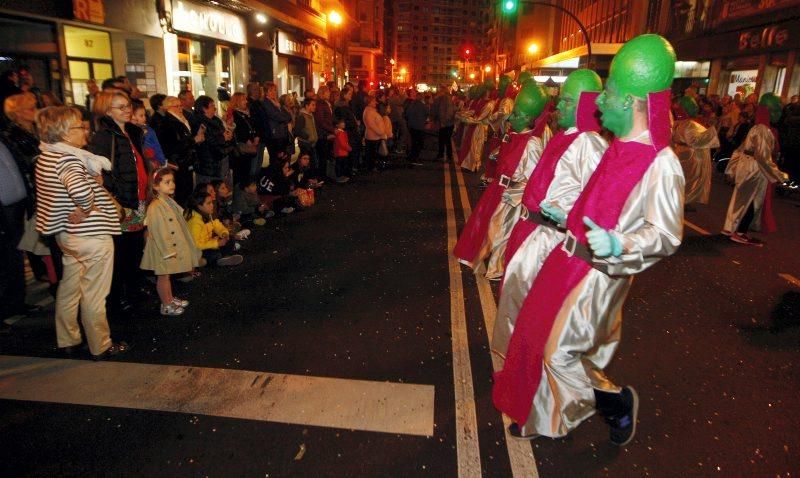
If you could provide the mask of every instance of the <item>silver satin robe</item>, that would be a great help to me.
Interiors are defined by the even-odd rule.
[[[745,214],[752,201],[754,208],[754,216],[750,226],[750,230],[761,231],[761,218],[764,201],[768,184],[785,180],[787,176],[781,171],[773,161],[771,157],[759,159],[752,155],[745,154],[741,148],[734,151],[725,173],[735,181],[735,187],[727,211],[724,227],[725,231],[735,231]],[[771,134],[770,130],[765,130],[767,134]]]
[[[474,172],[479,170],[481,165],[483,148],[486,141],[488,125],[487,122],[494,108],[496,101],[492,100],[486,103],[481,111],[473,118],[466,118],[464,123],[471,124],[475,124],[475,130],[473,134],[469,153],[462,163],[461,167],[470,171]]]
[[[487,265],[486,278],[490,280],[500,280],[503,276],[506,246],[512,230],[522,212],[521,203],[523,193],[528,181],[540,158],[545,145],[543,139],[536,136],[531,136],[520,161],[510,180],[510,184],[503,193],[503,198],[491,218],[487,233],[490,257]],[[543,137],[550,137],[549,128],[544,128],[549,132]]]
[[[492,339],[492,350],[504,358],[506,354],[509,341],[514,328],[518,313],[544,261],[556,245],[564,239],[565,235],[562,231],[549,227],[539,226],[529,235],[509,261],[506,268],[502,291],[499,301]],[[577,198],[587,183],[608,146],[607,142],[598,134],[593,132],[585,132],[578,135],[562,155],[556,166],[553,179],[548,189],[545,201],[554,202],[568,214]],[[564,134],[572,134],[577,130],[573,127],[568,129]]]
[[[702,204],[708,204],[710,195],[712,172],[711,149],[720,147],[717,131],[714,127],[706,128],[692,119],[675,121],[673,132],[673,148],[681,163],[686,183],[685,204],[690,204],[698,202]]]
[[[528,419],[522,430],[524,434],[537,434],[550,437],[562,437],[595,413],[594,389],[615,392],[621,390],[605,376],[603,369],[610,363],[620,340],[623,305],[635,274],[642,272],[663,258],[675,252],[680,244],[683,230],[683,197],[685,184],[679,160],[671,148],[664,148],[657,155],[654,161],[634,188],[624,206],[617,225],[611,233],[621,240],[623,251],[621,256],[593,260],[593,268],[568,296],[557,316],[544,351],[543,374]]]

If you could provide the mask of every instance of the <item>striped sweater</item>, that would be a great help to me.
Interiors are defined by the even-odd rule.
[[[108,192],[92,178],[79,158],[70,154],[44,151],[37,159],[35,171],[37,213],[36,228],[42,235],[51,235],[63,232],[83,236],[116,235],[121,233],[120,225],[115,206]],[[84,211],[90,211],[89,215],[80,224],[71,224],[67,218],[78,206]]]

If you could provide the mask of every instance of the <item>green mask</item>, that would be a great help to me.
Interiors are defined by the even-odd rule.
[[[772,93],[765,93],[759,101],[759,106],[766,106],[769,111],[770,115],[770,122],[774,124],[779,121],[782,113],[782,108],[780,98]]]
[[[520,73],[518,78],[517,83],[521,86],[525,83],[533,78],[532,74],[528,71],[524,71]]]
[[[500,80],[499,79],[498,94],[501,99],[506,93],[507,89],[511,83],[511,78],[505,75],[501,75]]]
[[[547,96],[544,90],[533,82],[526,82],[516,97],[513,110],[508,120],[511,124],[512,128],[515,132],[521,132],[531,127],[534,119],[541,114],[547,101]]]
[[[559,113],[558,124],[564,128],[569,128],[575,126],[576,122],[576,115],[578,102],[580,98],[580,94],[585,91],[594,92],[598,92],[602,90],[602,83],[600,78],[594,71],[586,69],[579,69],[570,73],[561,89],[560,99],[557,108]]]
[[[634,98],[629,94],[624,94],[620,92],[614,79],[610,78],[607,82],[605,90],[599,95],[596,101],[598,107],[601,113],[601,119],[602,125],[618,137],[624,137],[631,129],[633,125],[633,108]]]
[[[618,137],[623,137],[629,133],[633,125],[633,110],[635,97],[645,101],[648,94],[665,90],[670,87],[674,75],[675,53],[670,43],[661,36],[654,34],[645,34],[636,37],[624,44],[612,60],[606,87],[597,100],[597,104],[602,114],[601,120],[604,126]]]
[[[699,111],[699,107],[696,101],[690,96],[684,96],[678,99],[678,103],[684,110],[688,115],[688,116],[693,118],[697,116]]]

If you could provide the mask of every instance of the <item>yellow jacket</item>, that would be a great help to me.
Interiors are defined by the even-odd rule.
[[[229,232],[219,220],[213,219],[208,222],[204,222],[202,217],[198,212],[193,211],[188,223],[189,230],[198,249],[202,250],[213,249],[219,249],[218,237],[227,237]]]

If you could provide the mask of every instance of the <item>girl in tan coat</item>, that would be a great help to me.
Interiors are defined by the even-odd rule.
[[[201,253],[195,245],[186,223],[183,219],[183,210],[171,197],[175,190],[174,174],[171,169],[163,168],[153,174],[151,190],[152,199],[147,209],[145,224],[148,230],[148,234],[141,264],[142,269],[154,271],[157,278],[157,291],[161,301],[160,314],[166,316],[180,316],[190,302],[173,296],[170,275],[189,272],[200,264]]]

